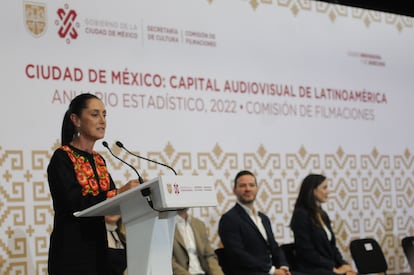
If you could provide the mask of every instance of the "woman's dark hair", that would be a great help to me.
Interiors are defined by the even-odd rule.
[[[87,108],[88,101],[91,99],[99,99],[98,97],[92,94],[88,93],[84,93],[79,95],[72,99],[68,109],[65,114],[62,125],[61,136],[61,145],[68,145],[72,140],[77,131],[75,126],[70,118],[71,114],[76,114],[80,118],[83,110]]]
[[[237,186],[237,181],[241,176],[248,175],[252,176],[254,178],[256,185],[257,183],[256,178],[254,174],[251,172],[247,170],[243,170],[239,172],[238,172],[234,180],[234,188],[238,187]]]
[[[315,224],[321,224],[318,218],[318,214],[322,216],[324,215],[321,207],[317,203],[314,195],[314,191],[326,178],[325,176],[318,174],[310,174],[306,176],[302,182],[300,189],[299,194],[295,203],[294,212],[299,209],[303,209],[307,210],[310,214]],[[292,226],[292,220],[291,223]]]

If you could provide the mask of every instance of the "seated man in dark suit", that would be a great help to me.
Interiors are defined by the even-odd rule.
[[[233,193],[237,196],[237,204],[222,216],[219,223],[219,235],[224,247],[226,258],[226,265],[231,268],[230,275],[266,275],[270,274],[279,275],[290,275],[289,267],[283,252],[274,238],[270,220],[265,214],[257,211],[254,207],[254,203],[258,189],[255,176],[249,171],[240,171],[235,178]]]

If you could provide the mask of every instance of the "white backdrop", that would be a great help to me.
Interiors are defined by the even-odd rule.
[[[293,240],[287,225],[300,181],[309,171],[325,173],[331,180],[332,200],[326,209],[342,222],[334,226],[341,235],[340,245],[349,260],[347,248],[350,239],[366,235],[377,237],[387,251],[390,268],[397,271],[408,268],[399,246],[398,237],[414,233],[413,208],[413,129],[409,126],[412,116],[414,59],[410,51],[414,46],[412,18],[310,1],[250,1],[236,0],[216,1],[198,0],[102,1],[6,1],[0,11],[2,40],[0,53],[2,90],[0,104],[2,127],[0,143],[0,237],[0,272],[14,275],[17,269],[25,274],[43,274],[47,257],[48,238],[53,215],[45,174],[48,158],[59,143],[62,118],[71,98],[82,92],[91,92],[101,96],[108,109],[107,141],[112,145],[117,139],[136,152],[171,164],[182,174],[210,174],[215,177],[220,205],[217,209],[194,209],[193,213],[208,222],[213,245],[220,243],[216,233],[219,216],[232,206],[231,181],[238,170],[248,168],[257,173],[265,188],[261,191],[259,207],[273,218],[280,243]],[[131,172],[104,153],[119,184],[133,176]],[[150,178],[170,171],[125,157]],[[329,157],[336,159],[333,169]],[[99,142],[95,149],[104,152]]]

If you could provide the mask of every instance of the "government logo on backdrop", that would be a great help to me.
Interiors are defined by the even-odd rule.
[[[42,3],[24,2],[24,16],[25,26],[28,31],[35,37],[39,37],[43,35],[46,31],[47,27],[47,13],[46,4]]]
[[[58,33],[59,37],[65,39],[68,44],[73,40],[77,39],[78,37],[78,29],[80,25],[76,20],[78,15],[76,11],[72,9],[69,9],[69,5],[65,3],[64,8],[59,8],[57,11],[58,18],[59,19],[55,20],[55,23],[58,27]]]
[[[54,33],[59,39],[64,40],[66,44],[70,44],[75,40],[79,40],[79,36],[86,37],[109,37],[112,39],[127,39],[132,41],[139,38],[139,24],[135,21],[126,21],[122,19],[115,20],[104,18],[96,18],[93,11],[88,11],[93,14],[93,17],[84,14],[84,13],[70,7],[69,4],[60,5],[48,15],[54,18],[48,18],[47,9],[47,4],[27,1],[24,0],[24,17],[26,28],[36,39],[46,33],[48,24],[53,24]]]

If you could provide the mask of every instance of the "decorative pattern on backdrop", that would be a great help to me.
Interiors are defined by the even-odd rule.
[[[350,17],[354,19],[360,20],[368,29],[371,25],[385,23],[394,26],[400,32],[404,30],[413,28],[413,18],[396,14],[388,13],[354,7],[352,7],[341,5],[333,5],[330,3],[318,1],[298,0],[250,0],[249,2],[253,10],[260,8],[274,8],[275,4],[279,8],[286,8],[290,10],[294,16],[298,16],[299,13],[316,12],[326,15],[332,23],[342,18]],[[214,0],[209,0],[209,2],[214,2]]]
[[[217,234],[218,221],[221,215],[236,203],[232,192],[234,175],[241,169],[249,169],[257,175],[259,190],[257,201],[258,208],[269,215],[278,241],[284,243],[293,241],[292,234],[288,226],[299,186],[303,177],[311,172],[325,174],[328,178],[331,192],[329,202],[324,206],[332,218],[339,246],[347,260],[352,261],[347,247],[352,239],[369,236],[377,239],[385,252],[390,272],[399,272],[408,268],[400,243],[402,238],[407,235],[414,235],[414,218],[408,214],[414,212],[414,187],[412,178],[414,173],[414,157],[410,151],[384,155],[377,148],[367,148],[366,152],[360,154],[348,153],[340,145],[335,152],[320,154],[302,146],[295,152],[284,153],[267,151],[266,145],[258,144],[257,150],[252,152],[229,152],[218,143],[212,146],[211,151],[190,153],[184,149],[177,150],[173,144],[167,143],[162,151],[134,152],[140,155],[166,163],[174,167],[179,174],[210,175],[214,177],[219,207],[192,209],[193,214],[205,221],[208,226],[213,247],[217,247],[220,241]],[[49,237],[52,229],[53,213],[52,204],[47,183],[46,166],[57,144],[48,150],[34,150],[30,152],[0,147],[0,229],[0,273],[5,275],[14,274],[29,274],[29,270],[36,270],[36,274],[46,274]],[[170,173],[165,167],[136,159],[114,147],[113,151],[122,158],[131,163],[148,179]],[[107,161],[109,170],[118,185],[127,180],[135,177],[135,173],[105,152],[100,152]]]

